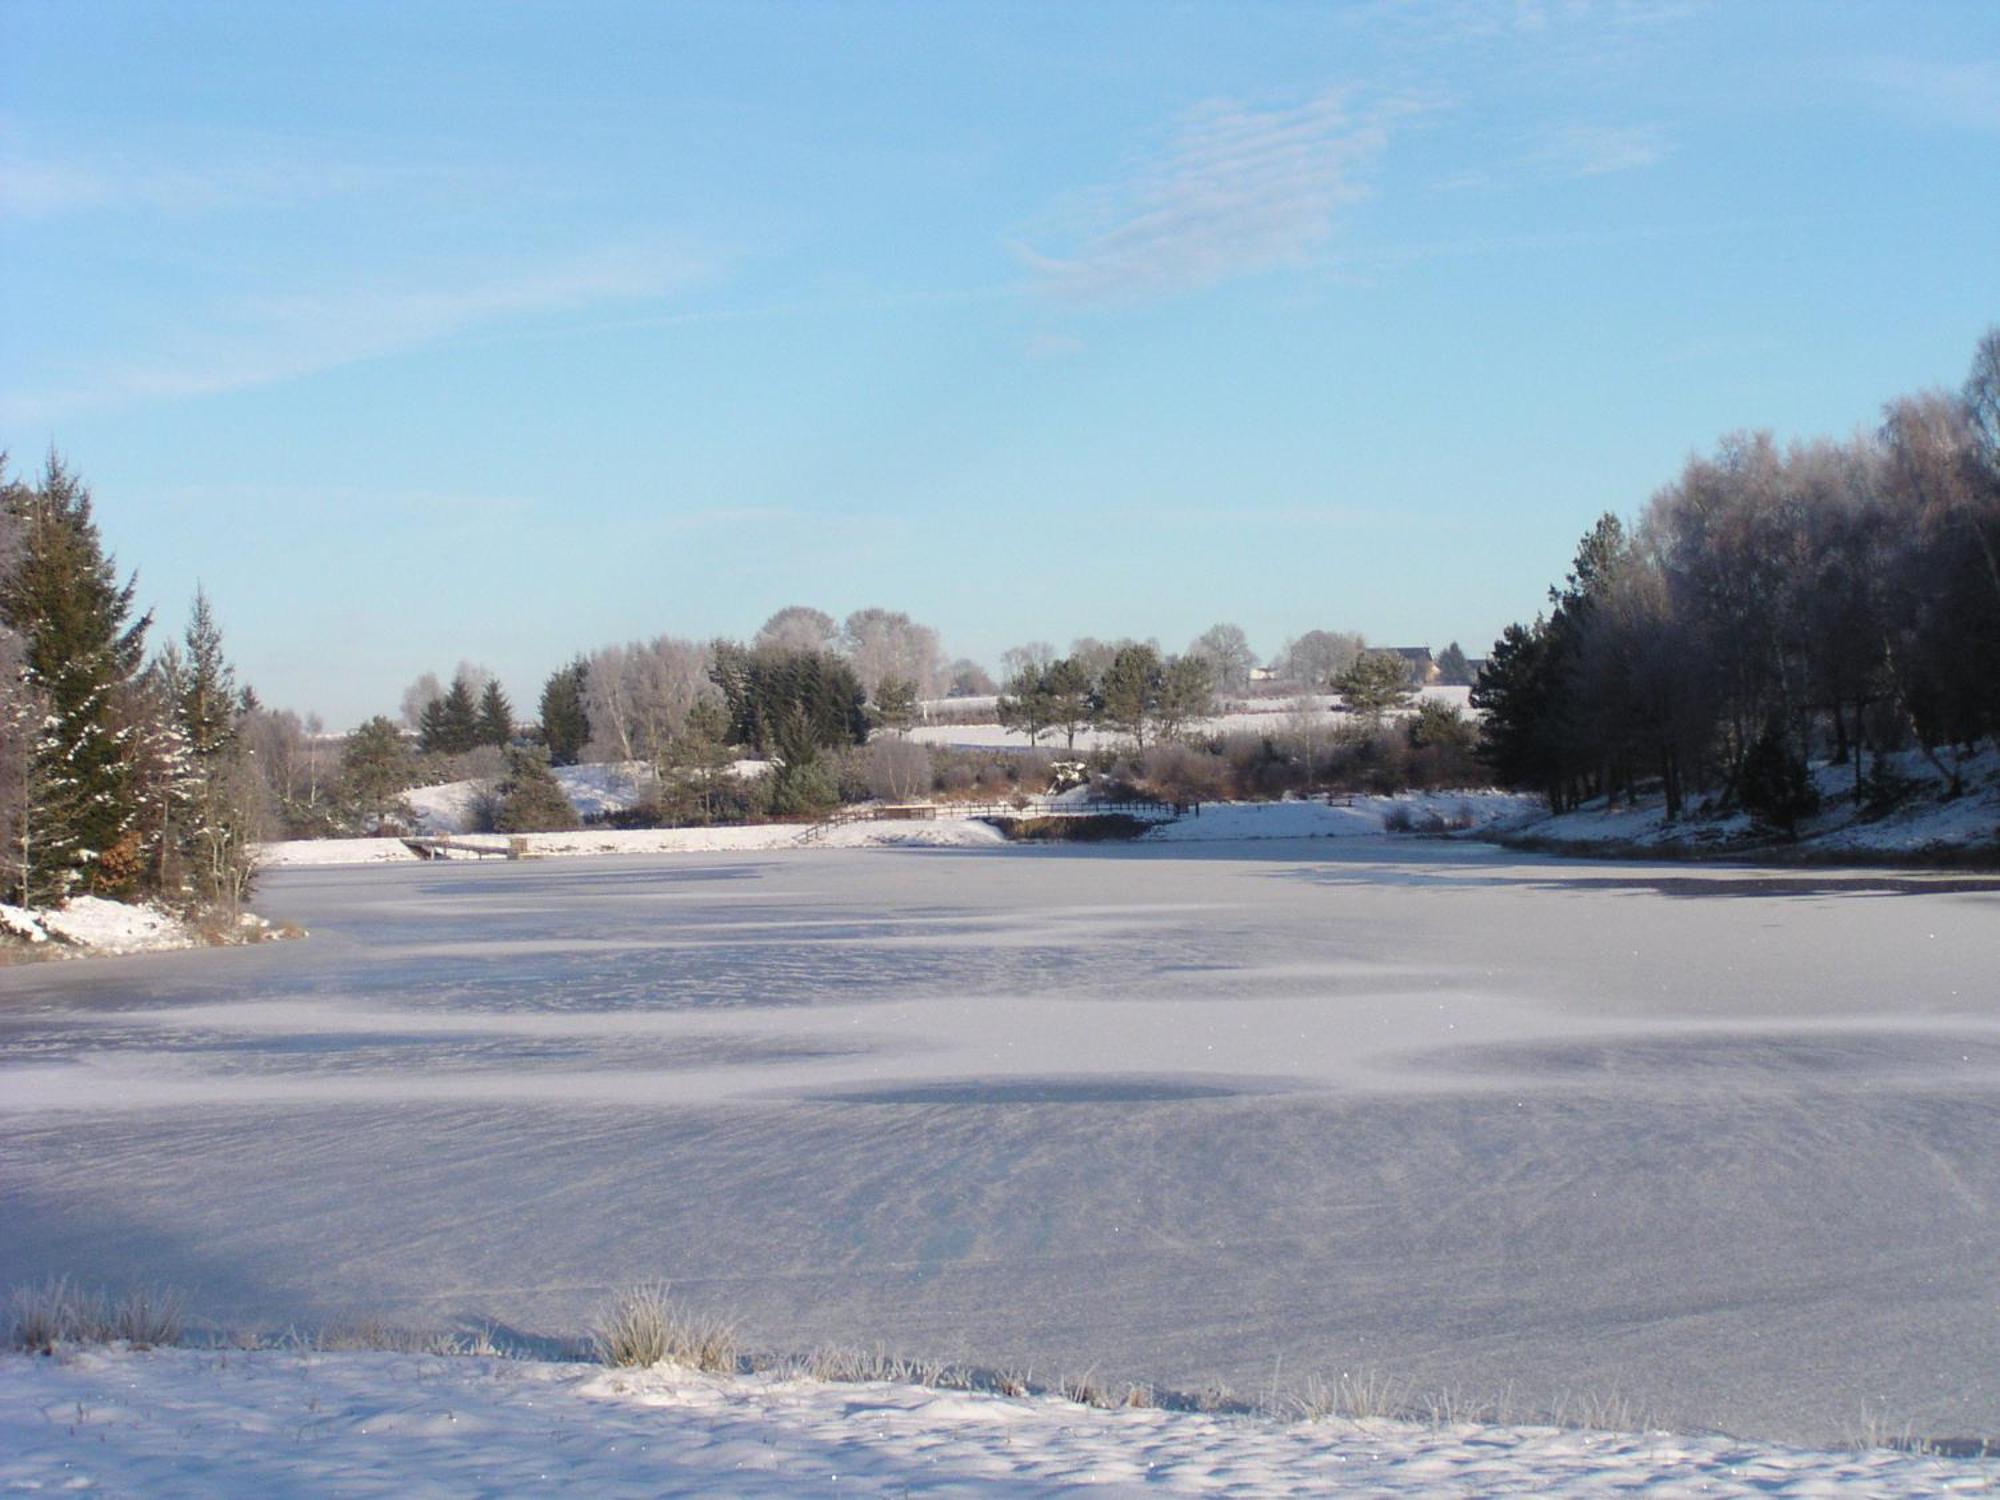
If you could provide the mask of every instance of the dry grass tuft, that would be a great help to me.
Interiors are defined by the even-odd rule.
[[[696,1313],[671,1298],[665,1282],[648,1282],[617,1292],[599,1309],[590,1327],[592,1345],[601,1363],[611,1367],[647,1367],[665,1362],[714,1373],[736,1373],[740,1366],[735,1326],[721,1317]]]

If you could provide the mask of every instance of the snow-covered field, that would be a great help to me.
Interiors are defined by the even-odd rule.
[[[790,1496],[802,1494],[993,1495],[1087,1490],[1120,1494],[1597,1496],[1641,1492],[1727,1497],[1843,1493],[1881,1497],[1990,1493],[2000,1486],[2000,1462],[1970,1463],[1884,1452],[1826,1454],[1726,1439],[1338,1421],[1295,1423],[1147,1410],[1090,1410],[1053,1398],[1027,1399],[879,1384],[830,1386],[795,1380],[716,1378],[668,1369],[610,1372],[576,1365],[381,1354],[97,1351],[58,1361],[0,1357],[0,1485],[23,1491],[75,1491],[152,1496],[387,1495]]]
[[[776,851],[271,872],[259,908],[312,930],[310,942],[0,971],[0,1287],[63,1272],[92,1285],[174,1284],[214,1326],[272,1331],[353,1321],[496,1330],[514,1342],[573,1336],[609,1289],[664,1275],[695,1305],[736,1316],[752,1349],[874,1344],[969,1364],[1254,1395],[1320,1373],[1363,1369],[1466,1406],[1501,1398],[1524,1415],[1611,1395],[1668,1429],[1837,1446],[1867,1421],[1941,1440],[2000,1434],[2000,1152],[2000,876],[1590,863],[1367,835],[1050,848]],[[1435,1454],[1398,1478],[1477,1490],[1484,1484]],[[338,1428],[353,1455],[367,1420]],[[119,1373],[90,1377],[111,1404]]]

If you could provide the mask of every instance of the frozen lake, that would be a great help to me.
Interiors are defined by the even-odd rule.
[[[304,944],[0,970],[0,1284],[62,1272],[91,1283],[171,1282],[218,1321],[272,1328],[366,1319],[570,1335],[608,1287],[663,1276],[695,1303],[738,1315],[752,1347],[790,1351],[828,1340],[999,1365],[1253,1393],[1297,1373],[1373,1368],[1424,1386],[1544,1407],[1564,1393],[1617,1393],[1667,1425],[1838,1442],[1869,1412],[1936,1437],[2000,1432],[2000,877],[1578,864],[1460,845],[1353,840],[1117,849],[864,851],[277,872],[257,906],[313,929]]]

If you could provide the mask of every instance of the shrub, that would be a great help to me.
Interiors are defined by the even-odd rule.
[[[1232,778],[1228,761],[1213,752],[1181,744],[1163,744],[1150,747],[1141,758],[1142,785],[1153,797],[1178,803],[1218,800],[1230,794]]]
[[[932,779],[931,754],[922,744],[899,738],[877,739],[866,746],[865,755],[868,792],[881,801],[906,802],[930,791]]]

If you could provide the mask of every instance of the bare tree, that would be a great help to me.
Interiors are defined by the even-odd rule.
[[[399,715],[402,726],[413,734],[421,728],[424,711],[430,704],[443,698],[446,688],[434,672],[424,672],[403,689],[399,705]]]
[[[668,760],[671,743],[684,729],[695,704],[718,695],[709,677],[712,650],[708,644],[662,635],[650,641],[602,648],[591,656],[585,678],[586,709],[593,736],[587,755],[596,760],[648,762],[658,775]]]
[[[1215,691],[1225,693],[1241,693],[1247,691],[1256,659],[1244,630],[1232,623],[1218,623],[1196,638],[1189,648],[1188,656],[1207,662]]]
[[[1319,691],[1332,677],[1352,664],[1367,647],[1360,633],[1312,630],[1288,642],[1279,659],[1279,671],[1287,682],[1308,692]]]
[[[1002,652],[1000,659],[1003,678],[1010,681],[1020,678],[1024,674],[1037,674],[1046,669],[1056,658],[1054,647],[1046,641],[1035,640],[1011,647]]]
[[[820,651],[830,648],[838,633],[838,627],[831,616],[820,610],[804,605],[791,605],[780,609],[769,617],[753,638],[752,647],[791,651]]]
[[[901,679],[916,683],[919,698],[939,697],[943,658],[936,630],[915,622],[906,614],[871,606],[851,613],[841,627],[839,644],[871,699],[886,681]]]

